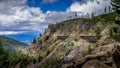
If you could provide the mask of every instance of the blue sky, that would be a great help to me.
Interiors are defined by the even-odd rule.
[[[46,0],[46,2],[45,1],[44,2],[42,0],[29,0],[27,1],[28,6],[30,6],[30,7],[40,7],[43,12],[47,12],[49,10],[49,11],[66,11],[66,8],[68,8],[73,2],[72,0],[53,0],[53,2],[49,2],[48,0]],[[52,1],[52,0],[51,0]],[[45,3],[44,3],[45,2]]]
[[[52,23],[55,23],[70,19],[71,18],[75,18],[75,14],[77,14],[77,17],[86,16],[87,13],[91,14],[93,12],[96,14],[94,15],[99,15],[104,13],[104,10],[105,6],[109,6],[110,4],[110,0],[0,0],[0,35],[4,35],[15,39],[19,41],[24,42],[28,44],[30,44],[33,39],[39,37],[40,32],[41,34],[44,33],[44,30],[47,29],[48,25]]]

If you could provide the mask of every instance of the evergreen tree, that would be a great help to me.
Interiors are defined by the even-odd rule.
[[[34,43],[32,44],[36,43],[36,38],[34,38],[32,43]]]
[[[111,6],[108,7],[109,11],[110,13],[111,11]]]
[[[113,6],[113,10],[115,10],[120,16],[120,0],[111,0],[111,5]]]
[[[75,17],[77,17],[77,13],[75,13]]]
[[[105,10],[104,8],[105,11],[105,15],[107,12],[107,6],[105,6]]]
[[[40,34],[40,38],[42,36],[41,32]]]
[[[7,67],[8,63],[8,52],[3,49],[1,42],[0,43],[0,68],[9,68]]]
[[[0,45],[2,45],[1,41],[0,40]]]
[[[116,13],[117,11],[118,15],[115,19],[115,23],[120,25],[120,0],[111,0],[111,5],[114,7],[112,8]],[[114,34],[115,34],[115,38],[118,40],[120,39],[118,38],[120,35],[119,31],[120,27],[118,26],[116,26],[116,27],[112,29]],[[113,36],[114,36],[114,35],[113,34]]]
[[[91,19],[94,24],[95,22],[95,13],[93,11],[91,14]]]

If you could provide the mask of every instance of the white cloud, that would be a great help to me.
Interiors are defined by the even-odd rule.
[[[95,12],[97,16],[98,15],[104,13],[104,10],[105,6],[109,6],[111,1],[109,0],[92,0],[94,1],[89,0],[85,3],[81,4],[78,2],[74,2],[67,10],[67,11],[74,12],[83,12],[85,14],[89,13],[90,14],[93,12]]]
[[[41,30],[47,28],[48,24],[62,21],[69,19],[71,16],[74,16],[74,13],[70,12],[63,12],[49,11],[45,13],[42,13],[41,9],[40,8],[30,7],[25,7],[21,6],[23,7],[19,6],[21,7],[12,7],[12,8],[8,10],[12,10],[11,9],[15,11],[14,12],[13,14],[6,15],[8,14],[0,14],[0,26],[4,27],[5,28],[9,28],[9,31],[12,27],[12,29],[21,30],[28,30],[43,31]]]
[[[9,31],[16,30],[25,30],[30,31],[28,30],[33,31],[31,30],[36,31],[43,32],[44,29],[48,27],[48,24],[53,23],[59,22],[75,17],[75,12],[79,13],[80,14],[92,13],[90,12],[95,11],[97,15],[98,14],[103,13],[103,11],[98,11],[100,10],[104,10],[104,6],[107,5],[109,5],[110,1],[110,0],[107,1],[99,0],[100,2],[100,4],[96,3],[99,1],[94,0],[96,1],[88,1],[86,0],[81,2],[84,2],[84,4],[80,4],[79,1],[75,1],[66,11],[66,12],[49,11],[48,11],[45,13],[43,13],[41,9],[37,7],[28,7],[25,2],[27,1],[25,0],[0,0],[0,30],[11,30]],[[1,32],[1,34],[16,34],[20,32],[10,32],[4,31],[6,32]],[[54,2],[58,0],[45,0],[43,1],[50,2]]]
[[[10,15],[4,14],[0,14],[0,25],[6,27],[8,27],[16,25],[20,23],[21,22],[27,21],[33,16],[31,16],[29,11],[27,10],[21,10],[24,8],[20,7],[13,7],[15,8],[11,8],[15,10],[14,13],[15,14],[8,14]]]
[[[12,35],[25,33],[27,31],[0,31],[0,35]]]

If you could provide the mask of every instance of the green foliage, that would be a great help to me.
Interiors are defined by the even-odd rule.
[[[95,30],[96,38],[97,39],[101,38],[99,37],[101,32],[101,29],[98,27],[97,26]]]
[[[109,30],[109,35],[112,39],[119,40],[118,38],[117,29],[120,27],[116,26],[112,26]]]
[[[35,44],[37,41],[36,37],[35,39],[34,37],[32,44]]]
[[[9,56],[8,52],[7,52],[2,48],[1,41],[0,43],[0,68],[4,68],[8,66],[8,56]]]
[[[49,46],[47,49],[40,53],[38,57],[37,58],[38,63],[39,62],[50,53],[51,49]]]
[[[120,25],[120,16],[117,16],[115,19],[115,23]]]
[[[111,22],[115,20],[116,16],[117,16],[119,15],[115,12],[111,13],[105,14],[103,14],[99,16],[99,19],[104,19],[109,22]]]
[[[86,22],[92,22],[92,19],[84,18],[83,17],[83,21]]]
[[[89,45],[88,48],[87,54],[90,54],[92,51],[91,45]]]
[[[51,36],[47,35],[44,40],[45,43],[50,37]]]
[[[72,50],[68,49],[70,50],[67,50],[65,55],[67,56],[70,52]]]
[[[75,41],[78,41],[80,39],[76,38],[75,37]]]
[[[110,0],[112,1],[111,4],[113,6],[113,10],[115,10],[118,14],[119,15],[115,18],[119,18],[119,20],[114,19],[116,20],[115,21],[116,24],[120,24],[120,0]]]
[[[111,4],[113,6],[113,10],[115,10],[119,15],[120,13],[120,0],[110,0],[112,1]]]
[[[44,56],[40,54],[37,58],[37,61],[40,62],[44,57]]]
[[[28,55],[23,55],[19,58],[20,60],[20,68],[26,68],[26,67],[31,61]]]
[[[39,44],[43,45],[42,44],[42,39],[38,40]]]
[[[39,37],[41,37],[43,35],[40,33]]]
[[[70,46],[74,46],[74,42],[70,42],[69,45]]]
[[[56,63],[57,60],[53,57],[52,56],[49,60],[49,61],[42,65],[42,68],[53,68],[53,67]]]
[[[54,34],[52,33],[56,32],[57,28],[55,25],[56,24],[51,24],[47,27],[50,29],[50,34]]]
[[[106,5],[104,11],[105,9],[105,14],[107,11],[107,7]]]
[[[21,54],[20,50],[19,52],[17,52],[10,54],[9,59],[8,58],[9,63],[11,66],[15,66],[16,64],[20,63],[20,68],[24,68],[28,65],[26,64],[29,64],[29,62],[33,62],[32,61],[28,55],[22,54]]]
[[[89,45],[87,51],[86,52],[82,52],[83,57],[84,56],[88,55],[92,52],[93,48],[92,50],[91,45]]]

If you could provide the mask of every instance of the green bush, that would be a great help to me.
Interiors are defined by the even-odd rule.
[[[74,46],[74,42],[70,42],[69,45],[70,46]]]
[[[92,51],[91,45],[89,45],[88,48],[87,54],[90,54]]]
[[[101,29],[98,27],[95,29],[96,39],[99,39],[100,37]]]
[[[118,36],[117,31],[119,27],[117,26],[112,26],[109,30],[109,36],[113,39],[118,40]]]
[[[40,62],[44,57],[40,55],[37,57],[37,61]]]
[[[90,46],[89,44],[88,49],[86,52],[82,52],[83,57],[84,56],[89,55],[92,51],[91,44]]]
[[[9,56],[8,52],[3,49],[0,41],[0,68],[6,68],[8,65],[8,56]]]
[[[7,64],[8,60],[7,62],[8,58],[8,53],[4,50],[2,49],[4,48],[0,48],[0,68],[4,68]]]
[[[28,55],[22,55],[20,58],[20,68],[26,68],[26,67],[31,61]]]
[[[45,43],[50,37],[51,36],[47,35],[44,40]]]

